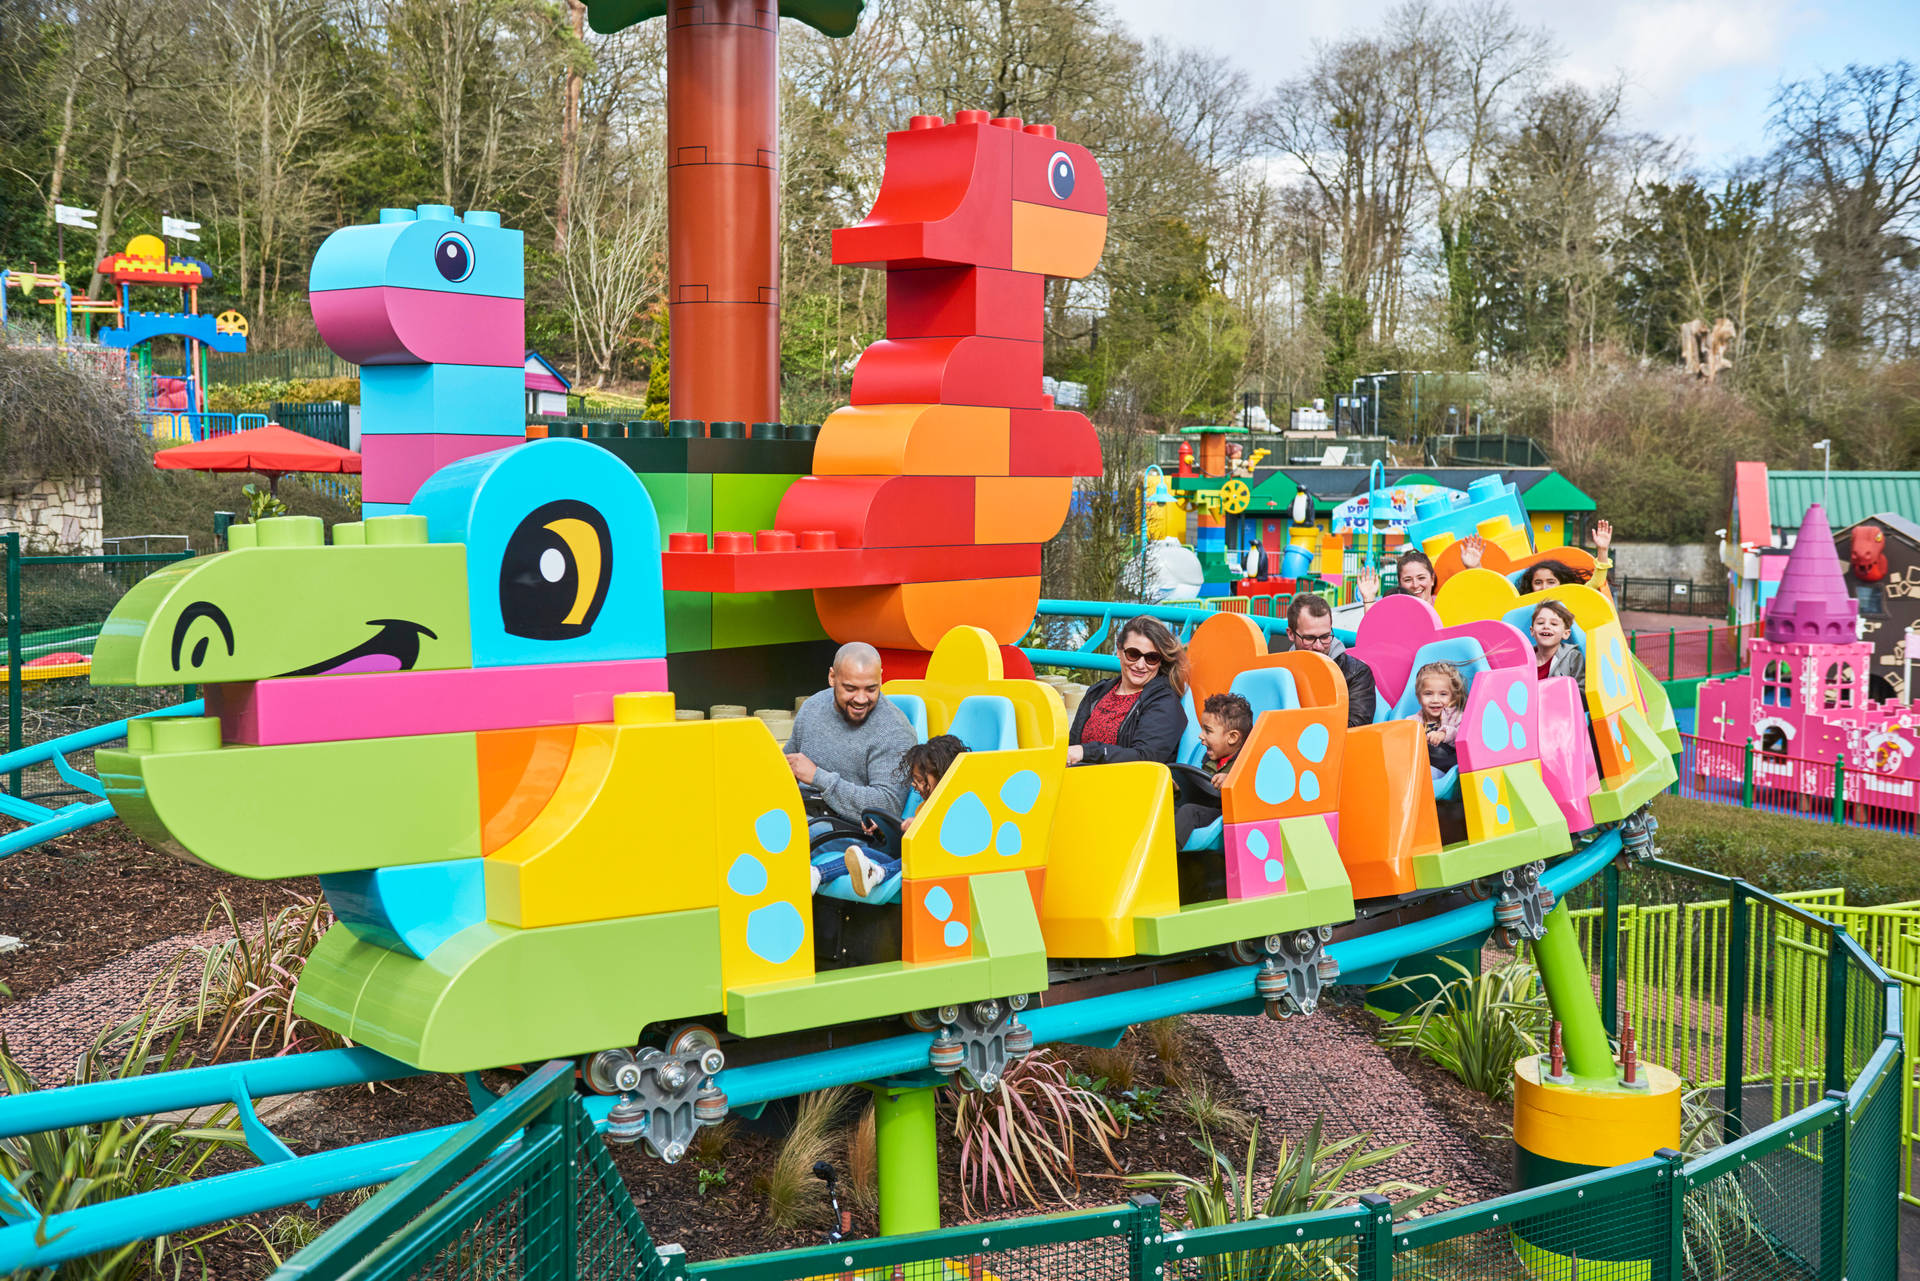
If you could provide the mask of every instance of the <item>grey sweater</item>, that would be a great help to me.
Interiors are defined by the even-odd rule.
[[[906,716],[882,694],[864,722],[857,727],[848,723],[835,706],[830,688],[808,698],[794,717],[793,732],[784,750],[807,756],[817,767],[813,785],[834,813],[857,823],[863,810],[871,809],[901,815],[909,785],[900,775],[900,758],[918,740]]]

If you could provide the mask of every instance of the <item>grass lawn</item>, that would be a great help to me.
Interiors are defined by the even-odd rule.
[[[1866,906],[1920,900],[1920,842],[1907,836],[1836,825],[1815,820],[1663,795],[1655,800],[1652,809],[1660,824],[1656,841],[1668,860],[1740,878],[1775,892],[1843,887],[1849,904]]]

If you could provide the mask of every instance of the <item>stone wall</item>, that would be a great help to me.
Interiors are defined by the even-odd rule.
[[[1726,571],[1703,543],[1675,545],[1620,541],[1616,540],[1611,551],[1615,566],[1611,573],[1612,577],[1667,578],[1697,582],[1723,582]]]
[[[101,554],[103,533],[102,489],[99,477],[74,477],[34,479],[0,477],[0,531],[22,533],[23,552],[43,554]]]

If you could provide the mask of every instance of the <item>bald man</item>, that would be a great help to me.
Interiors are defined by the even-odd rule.
[[[798,783],[818,796],[828,810],[856,825],[865,810],[878,810],[899,818],[909,787],[898,766],[903,755],[918,740],[906,717],[881,693],[882,675],[880,654],[869,644],[854,642],[841,646],[828,673],[829,688],[809,698],[795,715],[792,734],[786,745],[787,760]]]

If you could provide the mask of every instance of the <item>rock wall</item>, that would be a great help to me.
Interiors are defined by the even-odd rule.
[[[0,477],[0,531],[22,533],[23,552],[35,554],[101,554],[103,545],[102,486],[98,477],[70,477],[35,479]]]
[[[1612,553],[1615,566],[1611,577],[1668,578],[1698,582],[1722,582],[1725,577],[1725,570],[1704,544],[1673,545],[1638,542],[1616,541]]]

